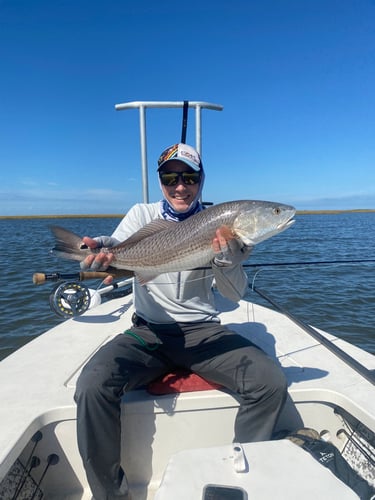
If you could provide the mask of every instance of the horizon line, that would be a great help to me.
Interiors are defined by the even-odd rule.
[[[33,215],[0,215],[0,219],[34,219],[41,218],[39,219],[58,218],[122,218],[127,214],[48,214],[37,214]],[[375,212],[375,209],[315,209],[313,210],[296,210],[296,215],[323,214],[330,214],[353,213],[371,213]]]

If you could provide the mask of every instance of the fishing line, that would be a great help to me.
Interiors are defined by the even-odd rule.
[[[262,270],[263,272],[263,269],[258,269],[255,273],[253,277],[251,289],[254,291],[255,285],[255,281],[258,275]]]
[[[248,323],[252,322],[255,323],[255,305],[253,301],[246,301],[246,305],[247,321]],[[252,319],[251,321],[250,319],[250,308],[251,306]]]
[[[276,267],[299,266],[319,265],[334,264],[371,263],[375,263],[375,259],[352,259],[348,260],[338,260],[316,261],[308,261],[286,262],[275,262],[271,263],[267,262],[261,263],[244,263],[241,265],[245,268],[270,267]],[[199,267],[194,270],[200,270],[207,269],[210,267]]]
[[[254,287],[255,281],[257,277],[260,272],[266,270],[262,268],[269,267],[290,267],[299,266],[322,265],[330,265],[337,264],[341,265],[363,263],[375,263],[375,259],[354,259],[350,260],[341,260],[319,261],[307,261],[271,263],[246,263],[242,264],[243,269],[252,268],[256,269],[253,279],[252,290]],[[193,279],[185,280],[183,281],[188,283],[212,277],[214,277],[214,273],[213,273],[206,276]],[[212,266],[203,266],[192,269],[191,271],[204,270],[212,269]],[[177,282],[161,282],[157,285],[162,285],[177,284]]]
[[[207,274],[207,275],[192,279],[184,279],[183,282],[186,283],[191,283],[196,281],[200,281],[209,278],[214,278],[214,273],[210,273],[212,274]],[[152,283],[158,285],[175,285],[179,283],[177,281],[165,282],[160,282],[150,281],[146,283],[145,283],[144,287],[145,286]],[[200,268],[200,270],[206,269],[210,269],[210,267],[205,267],[207,268]],[[164,274],[166,273],[161,273]]]
[[[248,268],[255,267],[256,270],[253,276],[252,283],[250,287],[253,292],[255,289],[255,282],[260,272],[265,271],[269,271],[272,269],[266,269],[260,266],[268,266],[268,268],[275,266],[277,268],[271,271],[282,271],[286,270],[284,268],[301,266],[301,269],[286,269],[290,273],[302,273],[307,270],[308,265],[318,265],[322,264],[327,265],[338,265],[340,266],[348,264],[356,263],[371,263],[375,262],[375,259],[364,259],[362,260],[350,260],[320,261],[294,262],[296,263],[280,263],[260,264],[256,265],[250,264],[244,264],[243,267]],[[249,279],[251,277],[248,275]],[[281,266],[283,269],[280,269]]]
[[[33,278],[34,284],[39,285],[49,281],[76,280],[80,281],[92,279],[100,279],[102,280],[111,275],[116,279],[129,274],[112,274],[109,272],[95,272],[91,271],[83,272],[82,271],[77,273],[61,273],[57,272],[51,273],[34,273]],[[341,264],[374,263],[375,259],[353,259],[351,260],[314,261],[310,261],[269,263],[243,263],[242,265],[245,269],[248,268],[273,267],[310,265]],[[203,270],[210,269],[210,266],[205,266],[199,267],[189,270]]]
[[[270,271],[270,269],[259,268],[258,270],[257,268],[253,276],[251,284],[249,287],[252,291],[255,291],[255,282],[261,272],[266,271]],[[288,274],[292,272],[296,273],[300,273],[304,271],[305,270],[304,268],[296,270],[296,269],[291,270],[289,269],[275,269],[271,271],[275,272],[276,270],[276,272],[287,271]],[[248,278],[250,279],[250,277],[248,274]]]
[[[357,263],[375,263],[375,259],[354,259],[350,260],[339,260],[317,261],[307,261],[279,263],[273,263],[251,264],[245,264],[244,267],[260,267],[283,266],[296,266],[323,265],[336,264],[343,265]]]
[[[333,342],[320,333],[317,329],[307,324],[295,316],[274,300],[264,292],[256,287],[254,291],[273,306],[307,333],[321,344],[333,352],[338,357],[348,365],[359,373],[375,386],[375,374],[370,370],[355,359]]]

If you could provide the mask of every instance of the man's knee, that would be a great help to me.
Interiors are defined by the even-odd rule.
[[[83,369],[77,380],[75,394],[74,398],[76,402],[83,398],[95,398],[106,384],[103,375],[98,367],[91,367],[90,363],[83,368]]]
[[[267,358],[269,362],[266,368],[265,376],[263,379],[265,384],[268,388],[269,392],[280,395],[280,397],[285,397],[287,390],[288,385],[286,377],[280,366],[276,363],[273,359]]]
[[[282,393],[286,393],[288,385],[286,377],[281,367],[277,363],[272,360],[273,362],[273,368],[270,372],[269,382],[270,386],[273,386],[275,391]]]
[[[257,366],[255,370],[255,378],[250,377],[244,388],[244,396],[248,395],[261,394],[265,397],[272,396],[282,401],[286,397],[288,384],[286,377],[280,366],[271,358],[265,355],[256,361]]]

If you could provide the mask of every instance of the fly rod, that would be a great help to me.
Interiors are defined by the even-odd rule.
[[[92,279],[104,279],[110,276],[114,278],[126,277],[130,277],[133,275],[132,271],[116,269],[111,266],[111,270],[106,272],[98,272],[90,271],[71,273],[62,273],[58,272],[46,273],[34,273],[33,278],[33,283],[39,285],[49,281],[72,280],[82,281]],[[279,267],[317,265],[340,264],[374,263],[375,259],[352,259],[350,260],[332,260],[310,261],[306,261],[271,263],[244,263],[242,267],[246,268]],[[204,270],[210,268],[206,266],[204,267],[198,267],[194,270]]]
[[[321,344],[327,348],[348,365],[369,381],[371,384],[375,385],[375,375],[368,369],[320,333],[314,328],[297,318],[265,293],[256,287],[254,285],[251,289],[267,301],[283,314],[290,319]]]
[[[48,281],[64,281],[68,280],[81,281],[92,279],[98,279],[103,280],[111,275],[114,279],[124,277],[132,277],[133,273],[131,271],[123,270],[115,270],[111,267],[111,271],[104,272],[84,271],[86,272],[64,273],[57,272],[47,273],[33,273],[33,284],[40,285],[45,283]]]

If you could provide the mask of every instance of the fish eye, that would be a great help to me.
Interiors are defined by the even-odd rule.
[[[281,209],[279,207],[275,207],[277,208],[274,208],[274,214],[276,215],[280,215],[281,213]]]

